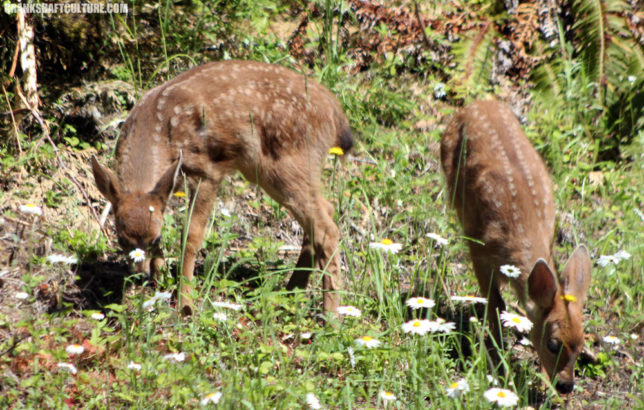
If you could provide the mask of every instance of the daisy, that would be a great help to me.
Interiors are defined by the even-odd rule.
[[[178,191],[173,194],[174,197],[181,198],[186,197],[186,193],[181,191]]]
[[[453,322],[447,322],[443,319],[442,318],[438,318],[434,321],[436,324],[436,332],[448,333],[455,330],[457,325]]]
[[[427,237],[434,240],[439,246],[447,245],[448,244],[448,240],[444,238],[437,234],[433,233],[427,233],[426,236]]]
[[[344,155],[344,152],[342,148],[341,147],[333,146],[335,147],[331,147],[328,152],[331,155],[340,156]]]
[[[478,297],[470,295],[465,295],[467,296],[451,296],[450,299],[451,300],[455,302],[474,303],[478,303],[487,304],[487,299],[482,297]]]
[[[634,333],[630,334],[631,341],[632,340],[638,340],[639,336],[637,334]]]
[[[563,300],[568,303],[576,302],[577,300],[577,299],[574,295],[568,294],[566,294],[561,296],[562,300]]]
[[[221,321],[226,321],[228,320],[228,316],[226,313],[220,312],[216,312],[213,314],[213,318],[216,320]]]
[[[385,402],[393,401],[396,400],[396,396],[392,393],[388,391],[382,390],[379,395],[381,399]]]
[[[397,254],[402,248],[402,244],[396,243],[389,239],[384,239],[380,242],[373,242],[368,245],[372,249],[376,249],[384,251],[388,253]]]
[[[48,256],[47,257],[46,259],[49,263],[54,264],[58,263],[69,264],[76,264],[78,259],[74,256],[67,256],[60,254],[52,254]]]
[[[18,292],[15,294],[15,298],[21,300],[27,299],[29,296],[29,294],[21,291],[22,292]]]
[[[81,354],[84,352],[84,348],[82,345],[74,344],[73,344],[66,347],[66,352],[71,355],[77,354]]]
[[[494,386],[498,385],[498,381],[492,376],[490,375],[486,375],[487,382]]]
[[[379,340],[375,339],[370,336],[362,336],[361,338],[355,339],[355,344],[359,346],[363,346],[369,348],[374,348],[380,345],[381,343]]]
[[[312,333],[310,332],[304,332],[300,334],[300,339],[303,340],[307,340],[311,339],[312,335]]]
[[[171,299],[172,295],[172,293],[168,291],[164,292],[156,291],[154,295],[153,294],[153,299],[158,300],[167,300]]]
[[[430,331],[431,325],[429,321],[424,319],[416,319],[403,323],[402,328],[405,333],[412,333],[420,335],[423,335]]]
[[[463,392],[464,393],[469,391],[469,385],[466,380],[463,378],[451,384],[446,388],[446,392],[448,397],[456,398],[461,396]]]
[[[505,327],[515,327],[519,332],[528,333],[532,327],[533,323],[526,317],[504,311],[501,313],[500,317]]]
[[[29,204],[21,205],[19,206],[19,210],[23,213],[29,215],[36,215],[41,216],[42,214],[42,209],[39,207],[33,204],[27,203]]]
[[[135,249],[129,253],[129,257],[136,263],[137,263],[145,261],[145,253],[146,252],[141,249],[137,248]]]
[[[320,403],[316,396],[312,393],[308,393],[306,396],[306,402],[308,405],[310,409],[320,409],[322,408]]]
[[[612,255],[600,255],[597,262],[600,266],[604,267],[611,263],[616,265],[623,260],[627,260],[631,257],[630,253],[623,250],[621,250],[616,253]]]
[[[200,402],[202,406],[205,406],[210,403],[214,404],[218,404],[223,393],[219,392],[212,392],[204,397]]]
[[[435,302],[431,299],[429,299],[421,297],[414,297],[407,300],[406,303],[407,306],[415,310],[421,308],[431,308],[435,306]]]
[[[77,369],[73,364],[67,363],[59,363],[57,364],[58,368],[59,368],[69,372],[70,373],[75,375],[76,373],[77,375]]]
[[[153,206],[149,206],[149,211],[150,213],[154,213],[155,212],[155,208]]]
[[[605,343],[616,345],[620,344],[620,339],[614,336],[610,335],[603,337],[602,341]]]
[[[237,311],[241,310],[243,306],[241,304],[237,304],[225,301],[213,301],[215,302],[211,302],[213,306],[214,307],[218,307],[232,310]]]
[[[143,302],[142,307],[143,310],[150,311],[154,309],[154,306],[157,301],[156,299],[152,298]]]
[[[509,265],[505,264],[507,265],[502,265],[500,268],[501,273],[510,278],[516,278],[520,276],[521,272],[519,268],[513,265]]]
[[[503,407],[515,406],[518,402],[518,397],[515,393],[511,391],[506,389],[496,388],[491,388],[484,393],[485,398],[490,402],[495,403]]]
[[[360,317],[362,312],[358,309],[352,306],[339,306],[337,309],[337,313],[340,315],[345,316]]]
[[[183,362],[185,359],[185,353],[181,352],[179,353],[171,353],[164,356],[163,357],[164,360],[167,360],[174,363]]]
[[[142,365],[134,362],[135,361],[130,361],[127,366],[127,368],[133,370],[140,371],[142,367]]]
[[[103,320],[105,317],[105,315],[103,313],[99,312],[94,312],[96,313],[92,313],[90,317],[91,317],[91,319],[99,321]]]

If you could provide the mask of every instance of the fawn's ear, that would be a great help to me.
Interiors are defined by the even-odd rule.
[[[538,306],[545,309],[550,307],[553,305],[555,296],[558,288],[558,281],[555,275],[548,265],[546,261],[540,258],[538,259],[533,268],[528,279],[528,291],[530,299],[534,301]]]
[[[585,245],[579,245],[569,258],[564,267],[561,276],[563,286],[565,294],[573,296],[580,305],[583,305],[587,291],[590,285],[591,275],[591,267],[592,265],[589,253]]]
[[[150,193],[150,194],[158,197],[162,202],[162,203],[166,203],[169,197],[173,192],[176,180],[182,165],[182,157],[180,152],[180,155],[176,162],[167,169]]]
[[[91,156],[91,161],[95,182],[97,187],[102,194],[116,207],[120,198],[122,191],[121,184],[111,171],[100,164],[95,156]]]

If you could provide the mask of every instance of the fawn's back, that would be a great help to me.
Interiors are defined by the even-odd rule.
[[[587,249],[582,245],[577,248],[564,267],[560,278],[555,274],[552,254],[555,218],[551,182],[544,164],[536,151],[522,132],[518,121],[508,106],[496,101],[477,101],[460,110],[451,120],[442,139],[441,158],[452,203],[457,212],[466,236],[477,240],[468,242],[476,276],[482,293],[488,297],[488,321],[498,346],[502,345],[498,314],[506,308],[500,292],[500,286],[509,281],[533,325],[530,337],[545,371],[552,378],[557,378],[556,388],[561,392],[569,393],[574,385],[574,362],[584,345],[582,317],[582,307],[590,281],[590,260]],[[500,273],[499,267],[506,264],[520,268],[520,275],[514,279]]]

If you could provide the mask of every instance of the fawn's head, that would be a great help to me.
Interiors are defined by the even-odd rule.
[[[584,347],[584,335],[582,319],[583,304],[590,284],[591,263],[588,251],[582,244],[572,254],[564,267],[559,280],[544,260],[539,258],[528,279],[528,295],[533,305],[532,314],[534,323],[530,337],[540,359],[543,369],[552,380],[556,382],[555,386],[560,393],[570,393],[574,386],[574,368],[577,357]]]
[[[96,184],[99,190],[112,204],[119,244],[124,251],[128,251],[138,248],[145,250],[157,246],[161,236],[161,230],[163,215],[168,199],[174,188],[174,184],[181,165],[181,158],[169,167],[157,182],[154,188],[148,192],[135,191],[131,192],[126,189],[112,172],[100,164],[94,156],[91,160]]]

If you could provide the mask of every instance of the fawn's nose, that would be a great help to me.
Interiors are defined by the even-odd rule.
[[[558,381],[556,384],[556,388],[559,393],[563,394],[567,394],[571,392],[573,390],[574,386],[574,382],[571,381],[567,382],[562,381]]]

